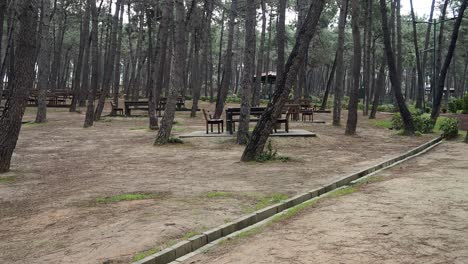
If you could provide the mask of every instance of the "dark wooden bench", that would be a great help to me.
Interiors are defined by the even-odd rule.
[[[285,132],[288,133],[289,133],[289,120],[291,117],[293,110],[291,107],[286,113],[286,115],[283,119],[283,117],[278,118],[276,121],[274,128],[274,132],[277,133],[278,128],[282,125],[280,124],[285,124]]]
[[[229,108],[225,110],[226,114],[226,130],[232,135],[235,130],[235,123],[241,121],[237,118],[234,117],[239,116],[240,116],[240,108]],[[252,116],[256,116],[257,117],[261,116],[266,109],[266,107],[252,107],[250,113]],[[251,122],[258,122],[260,118],[252,118],[248,121]]]
[[[124,104],[125,112],[125,116],[131,116],[131,111],[134,110],[148,111],[149,110],[148,101],[125,101]]]

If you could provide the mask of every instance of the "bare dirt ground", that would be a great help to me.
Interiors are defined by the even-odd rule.
[[[187,261],[187,263],[240,263],[244,264],[255,263],[468,263],[468,146],[463,143],[445,142],[430,152],[377,175],[379,181],[361,186],[358,191],[348,195],[324,199],[308,208],[295,217],[273,224],[263,231],[248,237],[234,239],[227,243]]]
[[[361,118],[357,137],[344,137],[344,129],[330,126],[331,114],[318,114],[315,119],[326,120],[327,124],[293,123],[291,128],[302,128],[318,133],[317,138],[274,138],[273,143],[282,155],[292,158],[289,162],[239,163],[243,147],[236,145],[232,139],[202,138],[185,139],[185,144],[154,147],[155,132],[146,130],[147,118],[107,118],[88,129],[82,129],[84,114],[68,113],[67,109],[49,109],[47,125],[24,125],[12,163],[12,170],[0,182],[0,263],[101,263],[108,260],[114,263],[129,263],[136,253],[157,247],[195,232],[200,232],[234,219],[255,208],[261,198],[277,194],[292,195],[330,182],[346,173],[353,172],[406,151],[434,137],[430,135],[412,138],[397,136],[391,131],[374,127],[367,119]],[[205,129],[201,114],[195,119],[189,119],[189,112],[178,112],[176,119],[175,134]],[[96,199],[129,193],[152,193],[155,197],[151,199],[100,204]],[[24,120],[34,120],[35,109],[29,107]],[[211,108],[215,105],[204,104],[200,107]],[[224,192],[223,195],[209,195],[214,192]],[[382,114],[379,118],[390,118]]]

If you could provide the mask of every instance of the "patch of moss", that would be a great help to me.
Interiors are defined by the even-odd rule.
[[[305,209],[314,204],[318,202],[318,199],[314,199],[305,202],[289,209],[283,213],[281,214],[279,214],[273,217],[272,222],[278,222],[283,221],[287,219],[291,218],[297,215]]]
[[[178,242],[175,240],[171,240],[169,241],[163,245],[158,246],[141,252],[136,253],[133,257],[132,260],[134,262],[138,261],[144,258],[157,253],[163,249],[167,247],[169,247],[176,244]]]
[[[185,143],[179,138],[175,137],[171,137],[168,139],[168,143],[171,144],[181,144]]]
[[[211,198],[224,197],[232,196],[232,193],[220,191],[214,191],[212,192],[208,192],[206,195],[207,198]]]
[[[0,177],[0,184],[6,184],[14,182],[16,180],[16,176],[6,176],[4,177]]]
[[[349,186],[347,187],[341,188],[334,190],[327,194],[326,193],[326,197],[333,198],[342,196],[354,193],[355,192],[359,189],[358,188],[354,186]]]
[[[392,127],[392,125],[391,120],[373,120],[372,119],[371,124],[377,127],[382,128],[391,129]]]
[[[47,123],[42,123],[30,122],[26,122],[28,123],[24,123],[23,122],[22,127],[34,127],[41,126]]]

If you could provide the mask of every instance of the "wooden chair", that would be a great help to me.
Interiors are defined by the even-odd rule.
[[[302,122],[313,122],[313,111],[312,109],[309,109],[301,111],[302,117]]]
[[[289,109],[286,114],[285,118],[281,117],[277,119],[274,128],[274,132],[277,133],[277,131],[278,127],[282,124],[285,124],[285,132],[288,133],[289,133],[289,121],[291,113],[291,109]]]
[[[206,109],[202,109],[203,114],[206,121],[206,134],[209,134],[209,125],[211,125],[211,133],[213,133],[213,125],[217,125],[218,127],[218,134],[223,133],[224,131],[224,123],[223,119],[213,119],[212,116],[207,114],[205,110]],[[221,126],[221,131],[220,129]]]
[[[120,115],[118,114],[123,115],[124,113],[123,108],[119,108],[114,104],[115,103],[111,101],[110,103],[112,108],[112,110],[111,114],[116,115]]]

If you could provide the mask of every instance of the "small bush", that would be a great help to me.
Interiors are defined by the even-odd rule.
[[[267,148],[267,150],[261,153],[256,159],[257,162],[263,162],[279,160],[284,162],[289,161],[289,157],[281,156],[277,154],[277,150],[273,148],[271,141],[271,139],[268,143]]]
[[[463,108],[462,106],[463,112],[461,113],[465,114],[468,114],[468,93],[466,93],[463,98]]]
[[[421,133],[431,133],[433,128],[433,124],[429,114],[423,113],[422,111],[418,110],[414,112],[416,113],[412,113],[413,122],[414,124],[415,130],[420,132]],[[404,128],[404,124],[400,114],[399,112],[393,115],[391,123],[392,123],[392,129],[399,130]]]
[[[379,105],[377,109],[380,112],[388,112],[392,113],[395,112],[395,108],[393,104],[382,104],[384,105]]]
[[[403,126],[403,121],[401,117],[400,113],[395,113],[393,116],[391,121],[392,125],[392,129],[398,130],[403,129],[404,125]]]
[[[463,98],[457,98],[449,102],[448,106],[449,112],[453,113],[457,113],[458,110],[463,110],[464,105]]]
[[[426,133],[431,133],[433,128],[433,124],[429,114],[423,114],[421,115],[413,115],[413,119],[415,127],[415,130],[420,132],[421,133],[425,134]]]
[[[226,103],[241,103],[241,98],[240,98],[236,95],[231,95],[233,96],[228,96],[226,100]]]
[[[173,144],[183,144],[184,142],[179,138],[174,137],[170,137],[168,141],[168,143]]]
[[[454,118],[445,118],[447,119],[443,119],[440,124],[440,131],[442,131],[442,137],[449,139],[452,138],[456,138],[458,135],[458,123],[459,123],[458,119]]]

